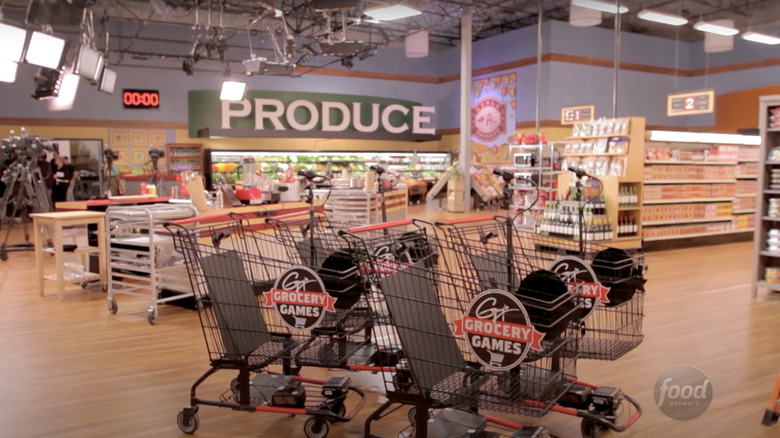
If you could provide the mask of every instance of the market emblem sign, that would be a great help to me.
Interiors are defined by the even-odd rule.
[[[524,307],[517,297],[507,292],[495,289],[489,289],[476,296],[470,303],[465,315],[461,318],[454,320],[455,327],[454,334],[465,338],[471,351],[480,363],[494,370],[507,370],[519,365],[531,349],[542,351],[541,341],[544,335],[532,326],[528,315]]]
[[[574,291],[576,295],[575,299],[581,309],[580,316],[580,320],[584,321],[594,312],[599,303],[609,303],[608,295],[610,291],[610,287],[606,287],[601,284],[592,268],[584,261],[578,257],[568,256],[564,256],[557,259],[550,265],[549,270],[558,274],[561,279],[566,283],[570,291]]]
[[[189,92],[189,121],[190,135],[194,137],[214,136],[235,137],[340,138],[353,138],[403,140],[432,140],[437,137],[432,122],[436,107],[422,105],[416,102],[376,97],[334,94],[258,91],[248,92],[244,100],[232,102],[219,100],[219,92],[198,90]]]
[[[319,325],[326,312],[335,312],[334,304],[337,300],[328,294],[320,277],[310,268],[302,266],[295,266],[284,271],[275,282],[274,288],[264,294],[266,307],[273,307],[285,324],[293,330],[309,330]]]
[[[486,142],[494,140],[506,131],[506,109],[504,103],[492,98],[481,100],[472,110],[472,125],[474,129],[473,135]]]

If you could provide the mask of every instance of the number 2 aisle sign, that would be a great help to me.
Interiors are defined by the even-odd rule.
[[[714,113],[714,90],[703,90],[697,91],[671,94],[667,96],[667,116],[677,116]]]

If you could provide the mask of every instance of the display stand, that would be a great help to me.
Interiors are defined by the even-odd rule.
[[[167,157],[169,173],[175,175],[184,171],[202,172],[203,157],[201,144],[181,143],[170,143],[166,145],[167,149]]]

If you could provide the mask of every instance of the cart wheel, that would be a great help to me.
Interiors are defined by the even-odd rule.
[[[230,385],[230,389],[235,399],[238,400],[239,396],[239,383],[238,378],[235,378],[231,380]]]
[[[157,310],[155,307],[151,306],[147,309],[147,318],[149,323],[153,325],[156,323],[157,315]]]
[[[108,301],[108,310],[110,314],[116,314],[118,310],[118,305],[115,299],[113,298],[109,298]]]
[[[336,406],[331,406],[330,410],[337,415],[342,418],[346,417],[346,408],[343,402],[341,403],[340,403]],[[327,417],[327,421],[334,423],[337,421],[331,417]]]
[[[189,419],[185,420],[185,414],[182,410],[177,416],[177,424],[181,431],[187,434],[193,434],[199,427],[199,417],[197,413],[192,414]]]
[[[581,433],[583,438],[597,438],[599,433],[601,429],[600,425],[596,422],[592,420],[586,419],[581,420]]]
[[[84,281],[85,282],[81,282],[81,287],[82,289],[86,289],[88,286],[88,282]]]
[[[329,431],[329,427],[327,422],[317,418],[313,417],[309,417],[304,424],[304,432],[307,438],[324,438],[328,435]]]
[[[6,251],[5,250],[1,250],[3,251],[0,251],[0,260],[5,261],[8,259],[8,255]]]
[[[417,407],[411,407],[408,411],[407,417],[408,416],[409,423],[414,427],[416,424],[416,417]]]

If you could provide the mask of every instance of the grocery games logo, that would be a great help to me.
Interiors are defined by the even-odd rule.
[[[472,110],[472,125],[474,129],[473,135],[483,141],[490,142],[506,131],[506,108],[504,103],[492,98],[488,98],[478,102]]]
[[[264,294],[266,307],[273,307],[287,326],[295,330],[308,330],[318,326],[322,320],[326,312],[335,312],[334,304],[336,300],[327,293],[321,279],[314,271],[307,267],[297,266],[288,269],[282,273],[275,283],[274,288]]]
[[[542,351],[541,341],[544,335],[531,326],[527,312],[519,300],[513,295],[504,291],[491,289],[481,293],[472,300],[467,310],[466,315],[461,318],[454,320],[455,327],[454,334],[466,338],[470,351],[476,356],[478,361],[484,365],[495,370],[507,370],[519,365],[531,349]]]
[[[580,319],[582,321],[586,320],[595,310],[599,302],[608,303],[609,301],[608,295],[610,288],[604,286],[599,282],[595,273],[591,267],[581,259],[573,256],[565,256],[557,259],[551,264],[549,270],[557,274],[566,283],[570,290],[574,290],[576,295],[575,300],[581,308]]]
[[[433,122],[435,107],[398,99],[324,93],[257,91],[248,91],[245,99],[233,102],[219,100],[219,91],[205,90],[189,91],[189,129],[191,137],[219,136],[226,137],[342,138],[405,140],[433,140],[437,138]]]

